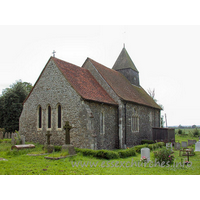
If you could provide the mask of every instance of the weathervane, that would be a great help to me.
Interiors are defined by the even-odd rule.
[[[55,57],[55,55],[56,51],[54,49],[53,51],[52,54],[53,52],[53,57]]]

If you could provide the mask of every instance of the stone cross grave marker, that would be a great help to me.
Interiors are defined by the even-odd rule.
[[[175,142],[174,147],[176,150],[180,150],[180,143],[176,143]]]
[[[49,132],[51,131],[47,131],[47,135],[46,133],[47,139],[47,145],[50,145],[50,137],[53,135]]]
[[[142,148],[141,151],[141,160],[143,157],[147,158],[147,162],[151,161],[150,160],[150,149],[148,148]]]
[[[73,127],[69,125],[69,121],[66,121],[65,126],[63,127],[65,130],[65,144],[70,144],[70,131],[72,128]]]
[[[182,141],[181,144],[182,148],[187,148],[187,142]]]

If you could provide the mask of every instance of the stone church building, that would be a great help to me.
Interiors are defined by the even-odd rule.
[[[82,68],[54,57],[50,57],[46,65],[41,73],[32,90],[24,102],[22,111],[19,122],[19,128],[20,134],[25,135],[27,141],[37,142],[44,144],[46,140],[45,134],[49,131],[51,132],[51,144],[58,145],[63,145],[65,138],[65,131],[63,127],[66,121],[73,127],[70,132],[70,140],[74,147],[96,149],[111,149],[131,147],[140,143],[142,139],[152,139],[152,127],[160,127],[160,114],[161,108],[146,92],[140,85],[139,72],[130,57],[125,48],[123,48],[112,69],[109,68],[89,58],[88,57],[82,66]]]

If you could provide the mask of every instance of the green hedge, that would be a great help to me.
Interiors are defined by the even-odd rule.
[[[166,145],[165,144],[164,142],[157,142],[159,143],[151,144],[146,144],[134,146],[135,151],[138,153],[140,153],[141,149],[146,147],[150,149],[151,150],[155,150],[153,149],[159,148]]]
[[[154,144],[154,141],[152,140],[141,140],[141,145],[146,144]]]
[[[135,156],[136,154],[136,152],[134,148],[119,150],[114,151],[110,150],[98,150],[84,149],[80,149],[76,148],[77,153],[78,152],[80,152],[85,156],[91,156],[99,158],[110,159],[127,158],[125,157]]]

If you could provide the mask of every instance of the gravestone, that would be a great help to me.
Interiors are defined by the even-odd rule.
[[[141,151],[141,160],[143,157],[147,158],[147,162],[151,161],[150,160],[150,149],[148,148],[142,148]]]
[[[47,135],[47,141],[45,145],[44,144],[44,149],[47,150],[48,153],[52,153],[54,149],[54,146],[50,144],[50,137],[53,135],[49,132],[51,131],[47,131],[46,137]]]
[[[166,143],[166,148],[169,149],[173,150],[172,147],[172,143]]]
[[[195,151],[200,151],[200,139],[195,145]]]
[[[21,135],[21,144],[25,144],[25,136],[23,135]]]
[[[174,147],[176,150],[180,150],[181,145],[179,144],[181,143],[176,143],[175,142]]]
[[[0,139],[3,139],[3,132],[0,132]]]
[[[4,139],[7,139],[7,131],[4,135]]]
[[[188,140],[188,146],[194,145],[193,144],[193,140]]]
[[[16,133],[14,133],[12,134],[11,143],[12,145],[16,145],[16,140],[15,136],[16,138]]]
[[[187,142],[183,141],[181,143],[181,147],[183,148],[187,148]]]
[[[69,121],[68,120],[65,124],[65,126],[63,127],[65,130],[65,143],[62,147],[63,152],[64,151],[68,151],[69,155],[75,155],[75,153],[76,153],[73,145],[71,144],[70,143],[70,131],[72,128],[73,127],[69,125]]]
[[[7,133],[7,138],[10,139],[10,132]]]

